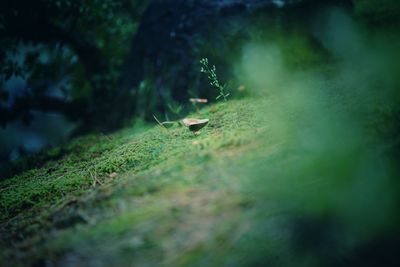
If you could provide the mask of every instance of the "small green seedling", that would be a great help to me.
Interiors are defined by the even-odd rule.
[[[168,103],[167,106],[171,112],[175,115],[179,115],[183,108],[183,106],[178,104],[176,104]]]
[[[199,61],[202,65],[200,71],[203,73],[207,74],[210,81],[210,85],[214,86],[215,87],[219,90],[219,94],[216,98],[216,100],[223,98],[225,102],[230,94],[231,93],[225,93],[226,85],[227,84],[221,85],[217,77],[216,72],[216,68],[214,64],[212,67],[209,66],[207,58],[203,58]]]

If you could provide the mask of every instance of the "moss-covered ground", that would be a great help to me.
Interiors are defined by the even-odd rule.
[[[196,135],[178,123],[167,130],[158,125],[128,128],[110,135],[98,134],[79,138],[61,147],[45,152],[47,160],[28,170],[1,182],[0,207],[0,266],[263,266],[267,263],[273,266],[336,266],[342,262],[353,266],[371,259],[359,257],[373,245],[385,253],[387,242],[396,242],[396,191],[393,180],[397,172],[389,156],[398,142],[392,138],[382,143],[373,130],[376,126],[350,124],[345,114],[354,114],[348,110],[354,108],[337,101],[340,93],[324,98],[317,94],[327,88],[317,86],[306,106],[298,104],[304,93],[290,88],[283,92],[210,105],[190,116],[210,119],[210,123]]]
[[[57,159],[46,162],[38,168],[34,168],[1,182],[0,208],[1,212],[1,266],[10,266],[53,263],[69,266],[141,266],[164,265],[173,266],[210,261],[217,265],[221,255],[248,229],[249,223],[242,215],[244,209],[251,204],[250,198],[238,191],[237,177],[232,176],[231,170],[248,151],[256,149],[260,142],[259,136],[266,128],[256,116],[261,104],[254,99],[246,99],[213,105],[192,116],[210,117],[210,124],[195,135],[179,124],[167,129],[156,126],[141,131],[126,129],[110,135],[93,135],[77,139],[61,148],[56,148],[47,152],[51,154],[68,151]],[[209,248],[217,246],[221,250],[210,254]]]

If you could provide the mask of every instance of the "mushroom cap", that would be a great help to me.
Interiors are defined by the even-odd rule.
[[[208,124],[209,120],[210,119],[198,119],[190,118],[186,118],[182,120],[183,124],[187,127],[188,127],[190,131],[196,132],[200,130],[202,128]]]
[[[190,100],[189,98],[190,102],[195,103],[207,103],[208,101],[208,99],[200,98],[190,98]]]

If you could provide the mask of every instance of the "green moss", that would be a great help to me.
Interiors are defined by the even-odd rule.
[[[130,266],[244,266],[252,263],[257,264],[283,257],[285,266],[291,266],[292,242],[288,236],[292,236],[299,214],[318,227],[319,221],[325,222],[327,215],[334,217],[358,240],[374,239],[375,229],[383,229],[390,221],[397,222],[391,215],[394,209],[390,201],[391,193],[385,165],[377,157],[383,157],[371,140],[372,136],[347,121],[349,112],[339,104],[326,105],[328,101],[321,97],[326,88],[308,83],[309,92],[301,82],[299,88],[283,87],[286,94],[272,93],[267,97],[249,98],[211,105],[190,117],[210,118],[210,122],[197,136],[178,123],[166,130],[157,125],[139,131],[126,129],[109,136],[95,135],[77,139],[59,149],[64,152],[58,160],[53,159],[1,182],[0,265],[41,265],[45,260],[54,265],[64,265],[70,258],[85,265]],[[334,224],[332,232],[339,235],[339,239],[346,240],[350,237]],[[367,194],[369,202],[354,196],[354,190]],[[378,219],[366,219],[373,206]],[[387,202],[373,203],[377,195],[381,199],[388,198]],[[312,247],[305,253],[320,253],[317,248]],[[322,267],[325,259],[315,259]],[[332,244],[346,247],[344,243]],[[295,256],[295,264],[301,256]]]
[[[176,221],[168,215],[170,209],[179,219],[186,214],[185,207],[170,200],[171,196],[182,195],[183,199],[200,185],[209,179],[202,168],[213,168],[218,154],[230,149],[235,153],[234,149],[250,142],[254,137],[254,128],[257,124],[254,113],[258,104],[253,98],[214,105],[202,110],[193,116],[210,118],[210,124],[195,136],[184,127],[177,124],[168,130],[156,126],[140,133],[127,129],[109,136],[94,135],[78,139],[46,153],[60,159],[44,162],[40,167],[30,169],[2,182],[0,199],[1,221],[11,239],[18,234],[33,237],[50,229],[68,228],[55,236],[46,238],[54,240],[41,248],[37,261],[43,255],[56,259],[66,251],[72,250],[78,253],[75,249],[93,251],[92,244],[97,244],[96,249],[104,250],[109,244],[102,244],[111,238],[115,240],[124,235],[133,235],[133,229],[144,231],[140,225],[143,220],[148,225],[149,221],[160,220],[161,225],[172,228]],[[150,251],[161,249],[154,245],[157,241],[153,235],[145,234],[140,240],[148,245]],[[223,212],[225,205],[240,206],[233,197],[233,202],[213,205],[209,212],[217,214]],[[115,219],[107,220],[93,228],[86,226],[96,219],[115,215]],[[117,247],[118,253],[122,253],[124,246],[129,246],[124,243]],[[74,205],[76,198],[85,200]],[[109,176],[113,172],[117,173],[116,177]],[[138,200],[143,199],[144,203]]]
[[[195,158],[198,151],[196,146],[191,143],[195,140],[201,144],[201,150],[208,149],[221,148],[233,145],[240,145],[242,139],[240,129],[250,127],[246,118],[249,114],[244,111],[245,101],[239,102],[233,101],[229,106],[222,104],[214,106],[202,111],[204,116],[209,116],[211,120],[209,127],[203,130],[201,135],[196,137],[182,127],[176,127],[167,131],[156,127],[144,133],[136,135],[126,130],[110,136],[90,136],[78,139],[62,147],[45,152],[49,155],[63,155],[59,160],[46,162],[43,166],[26,171],[14,177],[1,182],[0,208],[1,214],[0,220],[4,221],[26,210],[33,209],[38,209],[58,202],[66,196],[79,195],[89,189],[96,187],[99,183],[106,183],[112,180],[108,175],[114,172],[121,174],[126,172],[137,173],[156,166],[161,163],[175,157],[179,158],[190,155]],[[238,132],[230,132],[234,129]]]

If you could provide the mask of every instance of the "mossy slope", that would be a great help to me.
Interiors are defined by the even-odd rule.
[[[95,265],[100,261],[104,266],[111,265],[126,266],[143,261],[165,262],[169,264],[184,263],[188,260],[182,250],[189,250],[191,255],[207,246],[207,241],[214,231],[219,231],[222,239],[238,223],[223,223],[238,216],[241,207],[246,205],[247,200],[239,194],[234,194],[235,183],[226,182],[226,169],[237,163],[234,159],[257,144],[257,137],[263,127],[256,120],[257,101],[246,99],[213,105],[192,116],[209,117],[211,123],[196,136],[179,124],[167,130],[157,126],[139,133],[127,129],[109,136],[101,135],[80,138],[66,145],[77,149],[63,149],[70,152],[56,160],[47,162],[39,168],[26,171],[1,183],[0,207],[1,211],[2,260],[4,265],[26,264],[35,263],[42,264],[44,260],[63,264],[76,257],[82,266]],[[98,259],[93,258],[101,251]],[[133,257],[133,253],[140,253]],[[58,152],[53,150],[47,153]]]
[[[340,266],[344,262],[349,266],[362,266],[372,261],[372,266],[389,265],[397,255],[390,249],[399,241],[397,228],[398,172],[395,150],[399,139],[383,137],[375,131],[385,126],[380,114],[372,111],[358,112],[364,102],[359,99],[350,99],[338,89],[337,83],[315,81],[302,75],[273,90],[259,92],[258,96],[211,105],[190,116],[210,119],[210,123],[197,136],[178,123],[168,130],[156,125],[140,131],[126,129],[109,136],[97,135],[77,139],[61,150],[70,151],[56,160],[46,162],[36,169],[31,169],[1,183],[0,265],[9,266],[259,266],[325,266]],[[373,259],[358,256],[370,252],[371,247],[376,247]]]

